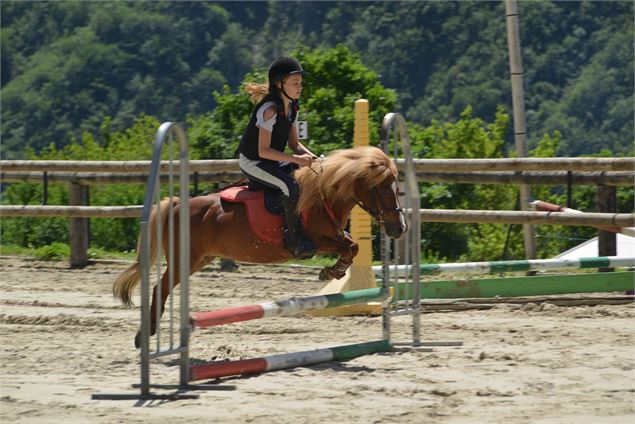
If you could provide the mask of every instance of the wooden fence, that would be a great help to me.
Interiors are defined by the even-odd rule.
[[[521,224],[525,223],[555,225],[628,227],[635,226],[635,213],[563,213],[514,211],[466,210],[420,209],[422,220],[427,222],[472,223]],[[0,205],[0,215],[5,216],[57,217],[80,218],[133,218],[141,216],[142,206],[59,206],[25,205]]]
[[[414,159],[418,182],[486,184],[532,184],[555,185],[595,185],[602,194],[598,202],[603,208],[596,213],[563,213],[512,211],[470,211],[421,209],[422,220],[430,222],[449,222],[515,224],[530,223],[537,224],[626,227],[635,226],[635,213],[615,213],[615,204],[609,198],[615,195],[615,187],[631,187],[635,178],[635,157],[622,158],[528,158],[506,159]],[[61,216],[71,218],[70,235],[73,266],[84,266],[87,260],[86,250],[88,246],[88,217],[119,217],[132,218],[141,216],[141,206],[88,206],[88,186],[96,184],[141,184],[146,182],[150,161],[52,161],[6,160],[0,162],[0,183],[26,182],[31,183],[63,183],[69,185],[69,206],[25,205],[0,205],[0,216],[33,216],[44,217]],[[198,182],[213,183],[235,182],[242,178],[237,160],[190,160],[190,174],[198,192]],[[161,164],[162,171],[169,171],[168,162]],[[402,169],[405,161],[397,159],[397,167]],[[174,170],[178,169],[178,161],[173,164]]]
[[[633,186],[635,172],[612,171],[590,172],[556,171],[539,172],[523,171],[516,172],[508,171],[484,172],[416,172],[418,182],[458,183],[481,184],[520,184],[543,185],[601,185],[626,187]],[[83,185],[110,184],[140,184],[147,182],[147,173],[141,172],[122,173],[110,172],[19,171],[9,171],[1,170],[0,175],[0,182],[7,183],[74,183]],[[239,171],[196,171],[191,174],[193,181],[209,183],[224,183],[238,181],[243,177]],[[167,182],[168,175],[162,175],[162,182]]]
[[[624,157],[620,158],[512,158],[490,159],[414,159],[416,172],[463,172],[486,171],[580,171],[584,172],[613,171],[622,171],[633,172],[635,168],[635,157]],[[92,172],[115,172],[119,173],[136,172],[147,172],[151,161],[74,161],[54,160],[50,161],[32,160],[5,160],[0,162],[0,166],[3,171]],[[238,160],[192,160],[189,164],[190,172],[239,172]],[[405,165],[404,159],[396,159],[397,166],[401,171]],[[161,171],[168,171],[168,162],[164,161],[161,166]],[[178,161],[174,161],[173,166],[178,170]]]

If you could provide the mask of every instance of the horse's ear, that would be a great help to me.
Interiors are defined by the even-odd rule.
[[[381,167],[386,167],[386,163],[383,161],[377,160],[373,160],[370,164],[370,169],[373,169]]]

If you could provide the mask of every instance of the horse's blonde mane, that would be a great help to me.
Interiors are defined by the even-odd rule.
[[[298,203],[298,210],[309,210],[315,208],[322,208],[322,195],[334,204],[339,202],[346,201],[354,196],[356,183],[370,188],[379,184],[391,174],[396,178],[397,170],[392,160],[381,149],[370,146],[363,146],[350,149],[336,150],[321,161],[315,161],[310,167],[304,167],[297,170],[294,175],[300,185],[300,195]]]

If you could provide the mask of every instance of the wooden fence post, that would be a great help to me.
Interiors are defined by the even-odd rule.
[[[617,210],[617,200],[615,187],[602,185],[598,185],[596,193],[596,205],[597,212],[610,213],[615,213]],[[599,230],[598,233],[598,256],[614,256],[617,254],[616,233],[607,231]],[[614,271],[614,268],[599,268],[599,272],[610,272]]]
[[[87,252],[89,239],[88,228],[88,218],[70,218],[69,228],[70,236],[70,268],[82,268],[87,265],[88,257]],[[88,206],[88,186],[73,183],[69,183],[69,206]]]

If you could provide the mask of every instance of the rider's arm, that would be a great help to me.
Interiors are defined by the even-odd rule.
[[[291,129],[288,142],[290,149],[294,151],[298,155],[307,154],[313,157],[318,157],[314,154],[306,147],[300,142],[295,125],[292,125]]]
[[[263,126],[259,126],[258,149],[258,153],[261,158],[282,162],[290,162],[297,163],[297,159],[291,155],[279,151],[271,148],[271,131]],[[266,122],[276,115],[275,108],[271,107],[264,111],[263,117]]]

